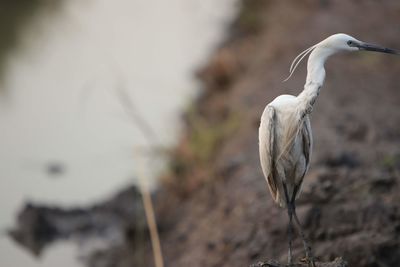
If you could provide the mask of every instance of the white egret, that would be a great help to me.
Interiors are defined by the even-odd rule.
[[[345,34],[335,34],[300,53],[291,64],[289,79],[301,61],[309,54],[307,69],[307,76],[304,89],[298,96],[284,95],[279,96],[267,105],[262,114],[259,132],[259,150],[262,169],[274,201],[282,207],[286,207],[289,216],[288,235],[289,240],[288,263],[292,265],[292,250],[293,218],[302,239],[306,256],[309,266],[315,266],[314,259],[296,213],[295,200],[299,195],[303,179],[309,167],[313,141],[309,116],[325,79],[325,73],[324,64],[331,55],[341,51],[347,51],[351,52],[360,50],[380,52],[392,54],[400,54],[398,51],[363,42]]]

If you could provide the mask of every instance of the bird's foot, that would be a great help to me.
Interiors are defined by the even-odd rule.
[[[312,257],[307,257],[307,256],[303,258],[300,261],[300,262],[308,264],[309,267],[316,267],[315,263],[315,259]]]

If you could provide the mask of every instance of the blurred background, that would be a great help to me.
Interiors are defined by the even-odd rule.
[[[297,95],[303,88],[307,64],[302,64],[290,80],[284,84],[290,64],[298,53],[334,33],[343,32],[365,41],[400,50],[400,4],[394,0],[337,1],[331,0],[280,1],[276,0],[212,0],[128,1],[82,0],[78,1],[23,0],[0,2],[0,216],[0,266],[155,266],[139,181],[151,189],[165,266],[245,266],[269,258],[285,262],[287,258],[287,214],[272,202],[259,164],[257,136],[260,116],[265,106],[277,96],[286,93]],[[328,60],[326,82],[316,103],[311,119],[315,141],[311,168],[306,177],[298,204],[298,213],[319,261],[330,261],[341,255],[351,266],[368,267],[400,266],[400,260],[400,116],[400,62],[397,56],[361,52],[338,55]],[[299,260],[304,255],[298,238],[294,244],[294,257]]]
[[[0,191],[0,227],[3,231],[12,225],[17,211],[27,200],[50,205],[72,206],[89,204],[109,196],[128,184],[135,183],[133,148],[147,145],[147,141],[124,107],[124,100],[134,104],[134,112],[158,134],[153,146],[168,147],[176,143],[181,128],[180,117],[184,107],[198,94],[199,85],[194,76],[194,71],[207,60],[212,51],[224,38],[227,25],[233,18],[237,5],[236,0],[210,1],[187,0],[167,1],[62,1],[0,1],[0,148]],[[76,265],[75,248],[61,244],[56,246],[39,261],[33,258],[3,235],[0,240],[0,266],[72,266]],[[156,158],[148,175],[149,179],[154,179],[164,163]]]

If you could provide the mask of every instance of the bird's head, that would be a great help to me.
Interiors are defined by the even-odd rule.
[[[289,72],[289,76],[283,81],[287,81],[292,75],[302,60],[309,54],[315,51],[314,55],[318,55],[318,59],[324,62],[330,56],[338,52],[345,51],[353,52],[358,51],[369,51],[400,55],[400,51],[388,48],[383,47],[378,45],[368,43],[358,40],[351,36],[343,33],[339,33],[330,36],[319,43],[305,50],[298,55],[293,61],[290,67]]]
[[[361,50],[379,52],[393,54],[400,54],[400,52],[395,50],[376,45],[367,43],[356,39],[348,34],[339,33],[330,36],[315,46],[322,49],[329,49],[333,53],[343,51],[348,51],[352,52]]]

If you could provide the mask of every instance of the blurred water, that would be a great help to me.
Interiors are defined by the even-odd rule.
[[[147,145],[146,140],[127,114],[119,99],[121,90],[131,98],[141,115],[157,133],[159,145],[173,145],[179,131],[179,114],[196,93],[198,86],[193,76],[194,70],[205,61],[212,50],[223,38],[224,30],[234,14],[237,0],[155,0],[143,1],[121,0],[115,1],[98,0],[74,1],[65,1],[56,14],[48,12],[40,12],[21,33],[18,49],[10,52],[2,74],[1,88],[4,93],[0,103],[0,230],[8,227],[13,223],[15,212],[27,200],[58,205],[84,205],[109,196],[122,186],[132,182],[135,168],[132,150],[136,146]],[[71,263],[74,247],[59,245],[51,250],[40,262],[36,262],[24,251],[16,250],[10,241],[0,237],[0,266],[55,266],[53,254],[57,254],[57,266],[72,266],[77,263]],[[159,170],[159,164],[153,170]]]

